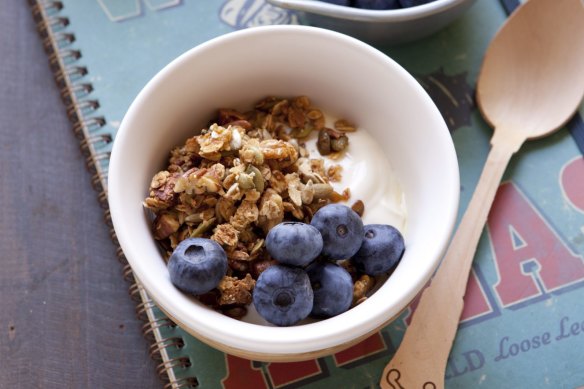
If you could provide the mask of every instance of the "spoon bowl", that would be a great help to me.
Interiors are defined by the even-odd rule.
[[[506,131],[521,131],[529,140],[545,136],[561,127],[575,111],[584,93],[584,24],[583,19],[584,7],[580,0],[543,1],[536,0],[527,2],[519,11],[513,13],[494,38],[488,49],[479,75],[476,95],[478,106],[485,120],[496,129],[503,126],[513,128]]]
[[[529,0],[517,9],[495,36],[486,52],[477,87],[477,100],[483,116],[495,129],[486,163],[474,193],[439,268],[428,287],[424,291],[400,347],[384,371],[380,384],[383,389],[430,389],[443,388],[446,366],[464,304],[463,299],[473,258],[499,184],[511,157],[526,140],[542,137],[559,129],[575,112],[584,94],[584,3],[580,0]]]

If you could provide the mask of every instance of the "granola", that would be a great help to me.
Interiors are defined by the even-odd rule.
[[[361,303],[366,300],[368,292],[372,290],[375,284],[375,278],[364,274],[359,279],[354,282],[353,299],[353,305],[357,305]]]
[[[233,317],[241,317],[245,312],[245,306],[251,302],[251,294],[258,275],[274,262],[265,248],[264,240],[269,230],[282,221],[298,221],[309,222],[316,211],[329,203],[348,200],[350,194],[347,189],[341,194],[334,190],[330,182],[340,182],[342,170],[339,165],[332,165],[326,170],[324,160],[319,156],[311,157],[303,142],[313,131],[327,142],[318,148],[322,153],[338,158],[348,145],[347,132],[355,131],[355,126],[345,120],[336,121],[333,129],[325,127],[325,117],[321,110],[313,106],[305,95],[289,99],[270,97],[260,100],[249,113],[227,108],[219,109],[216,118],[198,134],[187,139],[184,144],[171,150],[167,166],[152,178],[148,196],[142,204],[154,214],[153,227],[154,235],[166,252],[166,261],[179,242],[189,237],[201,237],[213,239],[223,247],[227,255],[229,267],[228,272],[214,292],[200,297],[201,301],[216,308]]]
[[[249,273],[242,279],[234,277],[225,276],[220,282],[217,288],[220,292],[220,296],[218,300],[219,305],[231,305],[235,304],[240,305],[246,305],[251,303],[252,297],[251,292],[255,285],[255,281]]]

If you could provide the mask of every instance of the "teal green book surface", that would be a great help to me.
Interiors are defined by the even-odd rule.
[[[469,280],[463,313],[446,372],[446,388],[584,388],[584,162],[583,107],[564,129],[545,139],[528,142],[513,158],[501,183],[480,242]],[[63,0],[33,3],[33,9],[69,113],[104,201],[107,188],[108,156],[124,114],[139,91],[165,65],[185,51],[212,38],[237,30],[267,24],[304,23],[302,16],[270,5],[261,0]],[[416,301],[389,325],[359,344],[328,357],[296,363],[261,363],[227,355],[197,340],[167,319],[138,284],[130,289],[139,300],[138,313],[146,319],[145,332],[160,363],[158,369],[172,388],[186,387],[242,389],[309,388],[378,388],[382,371],[400,343],[416,305]],[[412,43],[381,50],[414,75],[436,103],[448,125],[456,147],[461,173],[461,205],[458,218],[467,206],[487,156],[492,131],[479,114],[474,101],[474,90],[482,58],[490,41],[517,1],[478,0],[461,18],[432,36]],[[132,278],[131,270],[126,267],[127,278]]]

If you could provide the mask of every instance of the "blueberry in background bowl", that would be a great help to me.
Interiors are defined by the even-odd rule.
[[[354,0],[353,6],[357,8],[376,10],[385,10],[396,9],[400,8],[400,4],[399,0]]]
[[[344,33],[379,47],[388,47],[414,41],[432,35],[455,20],[470,8],[477,0],[436,0],[428,2],[428,0],[399,0],[401,4],[396,4],[396,0],[386,0],[386,6],[395,5],[394,9],[379,9],[384,2],[380,0],[354,0],[342,3],[334,0],[319,1],[309,0],[266,0],[269,4],[291,10],[296,12],[303,23]]]
[[[437,0],[399,0],[400,3],[402,7],[406,8],[409,7],[413,7],[429,3]]]
[[[350,6],[352,0],[321,0],[323,1],[332,4],[344,6]]]

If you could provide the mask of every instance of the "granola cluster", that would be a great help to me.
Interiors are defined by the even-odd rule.
[[[201,237],[213,239],[223,247],[228,257],[229,271],[216,289],[200,299],[206,304],[220,309],[230,316],[238,317],[245,314],[245,306],[251,302],[251,294],[259,274],[273,262],[265,248],[264,239],[270,229],[283,221],[301,221],[309,223],[315,211],[330,203],[346,200],[351,196],[348,189],[338,194],[329,183],[341,181],[342,168],[336,164],[326,168],[322,157],[312,159],[302,141],[314,131],[319,131],[319,137],[328,139],[326,154],[336,159],[349,144],[345,132],[355,131],[354,126],[344,120],[336,121],[335,129],[325,128],[325,118],[321,110],[313,107],[306,96],[291,99],[268,97],[258,102],[253,110],[244,113],[231,109],[220,109],[216,119],[198,135],[189,138],[183,145],[172,150],[165,170],[159,172],[153,177],[144,206],[154,214],[153,227],[154,235],[166,252],[166,260],[180,241],[190,237]]]

